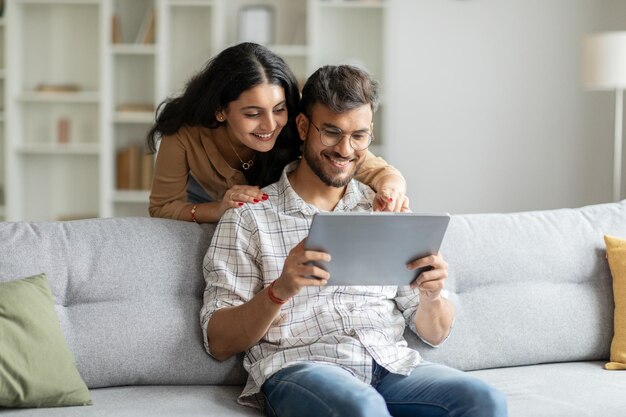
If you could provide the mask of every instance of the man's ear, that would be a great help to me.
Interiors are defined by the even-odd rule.
[[[308,133],[309,125],[309,121],[307,117],[302,113],[301,114],[300,112],[296,118],[296,124],[298,132],[300,139],[304,141],[306,138]]]

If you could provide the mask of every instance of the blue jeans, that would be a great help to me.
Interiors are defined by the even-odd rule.
[[[480,380],[455,369],[431,363],[422,363],[408,376],[392,374],[375,362],[371,385],[361,382],[348,371],[335,365],[312,363],[300,363],[280,370],[264,383],[262,390],[266,400],[266,412],[271,417],[321,417],[325,416],[342,417],[381,417],[385,416],[404,417],[441,417],[507,417],[507,405],[505,396],[499,391]]]

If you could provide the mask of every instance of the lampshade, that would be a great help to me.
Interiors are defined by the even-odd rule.
[[[626,88],[626,32],[622,31],[618,32],[607,32],[585,37],[583,44],[583,58],[582,73],[583,83],[588,89],[607,90],[622,89]]]

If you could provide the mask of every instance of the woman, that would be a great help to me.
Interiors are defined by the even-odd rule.
[[[295,119],[298,113],[299,93],[294,75],[283,60],[263,46],[251,43],[242,43],[226,49],[211,60],[204,69],[190,80],[181,96],[164,101],[159,107],[156,123],[147,135],[148,148],[155,153],[158,141],[161,137],[150,198],[149,215],[201,223],[217,222],[227,209],[240,207],[245,203],[257,204],[268,198],[259,188],[277,181],[285,165],[299,157],[301,142],[296,134]],[[370,153],[358,173],[357,178],[377,190],[376,207],[381,210],[399,211],[409,203],[405,196],[405,181],[398,171]]]

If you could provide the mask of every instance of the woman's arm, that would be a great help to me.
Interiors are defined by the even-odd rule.
[[[192,221],[190,212],[193,205],[187,202],[187,188],[189,169],[186,154],[186,148],[177,135],[173,135],[162,138],[156,160],[152,185],[150,195],[149,213],[153,217],[176,219]],[[186,214],[190,218],[180,218]]]
[[[368,151],[362,164],[354,178],[368,185],[377,192],[374,203],[374,209],[377,211],[407,211],[409,208],[409,201],[405,194],[406,192],[406,181],[400,172],[395,168],[387,163],[383,158],[374,156],[370,151]]]
[[[255,199],[260,200],[264,197],[258,187],[236,185],[227,190],[222,201],[195,204],[187,202],[187,190],[190,169],[187,156],[188,149],[178,135],[172,135],[162,138],[156,161],[155,170],[150,197],[149,213],[153,217],[167,218],[200,223],[217,223],[227,208],[236,208],[247,202],[253,203]]]

